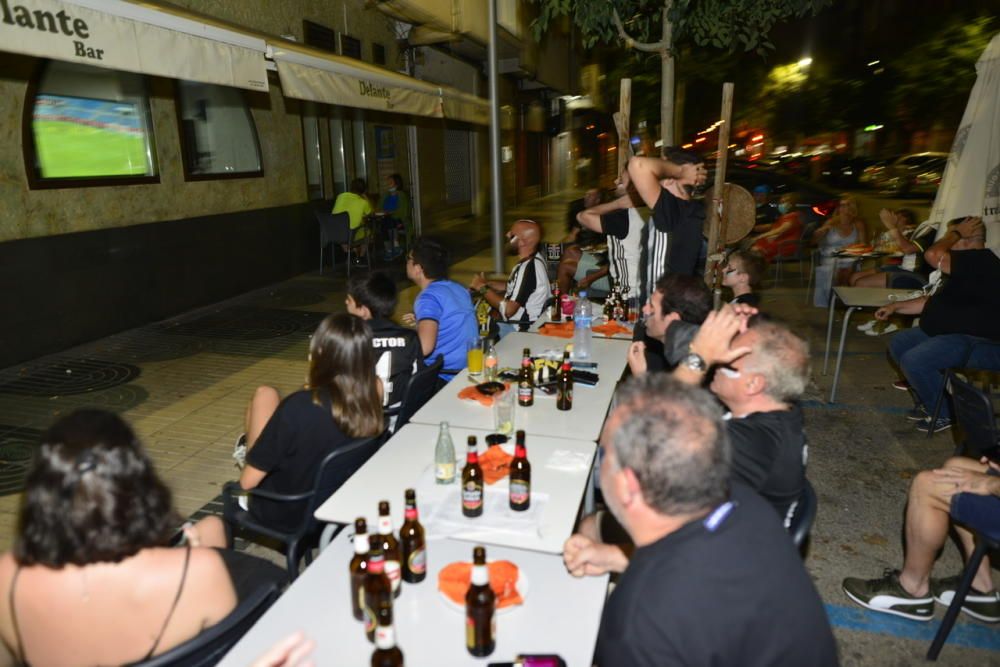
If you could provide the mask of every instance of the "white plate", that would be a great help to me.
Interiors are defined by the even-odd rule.
[[[510,605],[496,610],[496,614],[505,614],[518,608],[523,606],[528,597],[530,586],[529,580],[523,569],[518,565],[518,579],[515,585],[522,599],[521,605]],[[456,603],[437,588],[438,594],[444,605],[453,611],[465,613],[465,605]]]

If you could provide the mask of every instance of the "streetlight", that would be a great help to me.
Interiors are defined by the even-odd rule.
[[[807,68],[811,65],[813,61],[811,57],[804,57],[797,62],[798,69],[803,69]]]

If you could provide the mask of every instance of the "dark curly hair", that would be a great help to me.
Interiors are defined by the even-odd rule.
[[[40,565],[58,568],[66,564],[81,565],[97,562],[118,562],[148,547],[166,545],[180,520],[173,510],[170,491],[157,475],[151,462],[132,429],[118,415],[102,410],[86,409],[76,411],[55,423],[43,437],[33,465],[26,479],[26,488],[19,518],[18,538],[13,551],[16,561],[22,565]]]

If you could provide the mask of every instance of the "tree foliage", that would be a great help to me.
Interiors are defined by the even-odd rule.
[[[632,42],[640,43],[657,43],[661,37],[663,8],[669,4],[667,15],[672,27],[673,41],[665,46],[672,51],[681,40],[689,40],[700,46],[709,46],[734,52],[755,50],[761,54],[775,47],[768,39],[768,34],[775,24],[783,20],[816,12],[830,4],[832,0],[671,0],[583,0],[531,0],[539,6],[539,15],[532,24],[536,39],[540,38],[552,21],[569,15],[582,32],[585,45],[589,47],[598,42],[611,43],[621,39],[615,20],[616,12]]]

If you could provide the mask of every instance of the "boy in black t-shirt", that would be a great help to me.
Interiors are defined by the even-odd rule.
[[[384,406],[390,408],[398,406],[412,374],[423,365],[423,356],[418,337],[414,330],[395,324],[390,318],[397,304],[398,294],[394,282],[382,272],[374,272],[366,277],[354,277],[348,284],[346,301],[347,311],[369,322],[373,332],[373,345],[376,355],[376,375],[381,379],[384,389]]]
[[[723,270],[722,284],[732,290],[734,298],[729,302],[733,304],[744,304],[757,307],[760,300],[759,294],[753,291],[759,288],[767,265],[766,260],[759,252],[736,250],[729,255],[727,263]]]

